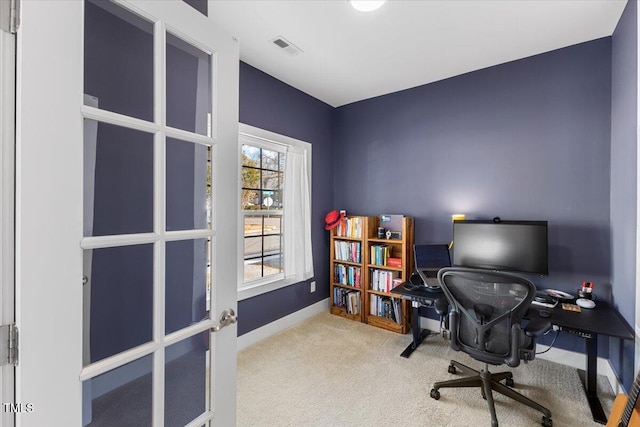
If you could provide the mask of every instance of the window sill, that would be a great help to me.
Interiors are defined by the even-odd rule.
[[[291,285],[295,283],[299,283],[301,280],[290,279],[286,279],[282,278],[274,281],[266,282],[251,283],[242,285],[238,290],[238,301],[239,301],[257,296]]]

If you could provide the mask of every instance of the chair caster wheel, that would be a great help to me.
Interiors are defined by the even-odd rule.
[[[505,384],[509,387],[514,387],[515,384],[513,378],[507,378],[505,382]]]
[[[439,400],[440,396],[440,392],[438,390],[434,389],[432,389],[430,393],[430,397],[436,400]]]
[[[457,373],[456,372],[456,370],[455,366],[451,365],[448,368],[448,373],[453,374]]]
[[[540,424],[544,427],[552,427],[553,423],[551,418],[549,417],[543,416],[542,420],[542,424]]]

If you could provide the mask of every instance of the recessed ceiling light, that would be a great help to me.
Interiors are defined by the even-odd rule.
[[[352,7],[359,11],[368,12],[376,10],[382,6],[385,2],[385,0],[350,0]]]

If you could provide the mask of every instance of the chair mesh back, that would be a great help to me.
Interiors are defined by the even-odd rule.
[[[458,312],[457,336],[458,345],[475,358],[484,359],[477,356],[483,353],[501,358],[508,358],[518,349],[512,349],[512,324],[519,324],[535,293],[535,286],[526,279],[504,273],[471,269],[452,268],[444,270],[440,275],[441,285],[454,310]],[[491,358],[488,362],[493,364],[495,359]]]

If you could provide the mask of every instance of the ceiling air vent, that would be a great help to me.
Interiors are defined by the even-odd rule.
[[[271,41],[275,46],[292,56],[298,55],[303,52],[301,49],[281,36],[278,36],[271,40]]]

